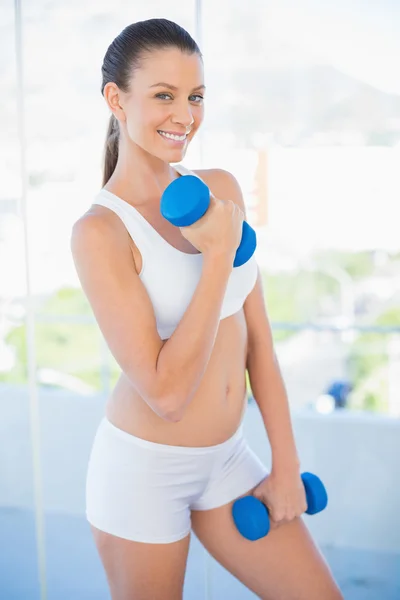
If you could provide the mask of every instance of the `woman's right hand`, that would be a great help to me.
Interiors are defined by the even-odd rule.
[[[205,214],[197,221],[191,225],[180,228],[183,236],[204,255],[219,256],[234,255],[241,242],[244,216],[243,212],[237,204],[230,200],[223,200],[216,198],[210,193],[210,204]]]

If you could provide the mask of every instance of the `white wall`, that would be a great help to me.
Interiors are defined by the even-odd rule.
[[[297,446],[301,462],[301,471],[311,471],[320,477],[328,491],[328,506],[323,512],[313,516],[305,515],[304,519],[319,543],[336,546],[346,546],[371,550],[400,552],[400,483],[399,478],[400,436],[400,420],[363,413],[340,411],[326,415],[305,411],[293,413],[292,417]],[[258,455],[270,466],[270,450],[263,423],[257,407],[253,403],[247,412],[245,429],[249,443]]]
[[[295,412],[292,417],[301,464],[301,471],[311,471],[321,477],[328,491],[329,501],[326,510],[316,516],[303,516],[315,538],[320,544],[383,551],[400,552],[400,487],[398,462],[400,455],[400,420],[347,412],[322,415],[310,412]],[[104,412],[104,398],[81,398],[65,394],[46,394],[41,397],[42,466],[45,509],[83,515],[86,467],[95,430]],[[7,393],[4,388],[0,394],[0,506],[33,507],[32,459],[31,455],[28,402],[26,393]],[[270,466],[270,450],[263,423],[256,404],[251,402],[245,418],[245,431],[250,445],[266,464]]]

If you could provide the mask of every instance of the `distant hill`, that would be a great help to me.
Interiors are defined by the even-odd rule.
[[[400,143],[400,96],[386,93],[348,75],[329,65],[318,65],[270,68],[267,63],[255,69],[237,65],[233,72],[223,66],[213,68],[212,81],[223,91],[220,102],[213,105],[208,120],[209,126],[216,130],[236,130],[246,139],[256,132],[273,135],[276,142],[286,145],[302,145],[310,142],[316,133],[325,133],[325,139],[331,143],[341,143],[344,131],[353,134],[355,140],[362,144],[393,146]],[[231,98],[228,111],[225,106],[227,98]]]
[[[230,26],[221,23],[221,35],[205,36],[206,80],[214,100],[207,105],[207,121],[209,129],[238,132],[244,141],[251,143],[254,133],[262,133],[281,145],[348,144],[393,146],[400,143],[400,95],[390,94],[343,72],[319,58],[317,45],[314,54],[292,41],[280,39],[272,26],[268,27],[268,7],[259,2],[257,18],[247,16],[245,5],[236,6],[227,18]]]

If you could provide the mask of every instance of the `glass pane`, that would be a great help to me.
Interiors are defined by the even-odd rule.
[[[370,3],[362,12],[358,3],[283,0],[268,2],[261,0],[219,0],[217,12],[213,1],[203,0],[203,48],[207,89],[201,167],[226,169],[235,175],[243,191],[248,220],[256,230],[258,241],[256,255],[262,273],[265,302],[272,325],[275,346],[287,390],[303,469],[313,471],[330,481],[330,515],[325,522],[310,519],[310,526],[347,598],[357,597],[356,583],[362,582],[364,595],[396,597],[398,578],[392,565],[399,563],[399,543],[391,541],[395,512],[380,520],[386,536],[380,538],[373,526],[373,501],[370,495],[371,465],[376,466],[376,476],[396,481],[395,455],[400,406],[399,295],[400,253],[397,212],[399,194],[400,84],[398,73],[400,10],[393,2]],[[254,398],[247,411],[249,441],[267,461],[270,447]],[[222,571],[215,566],[212,589],[215,596],[229,596]],[[390,506],[396,491],[389,486],[377,505]],[[380,564],[384,575],[377,578],[371,565]],[[355,500],[361,497],[370,499],[361,504]]]
[[[204,56],[207,90],[202,152],[204,167],[220,167],[231,171],[241,184],[249,223],[256,229],[258,240],[256,255],[262,271],[266,303],[290,389],[290,401],[295,407],[307,405],[331,386],[332,382],[344,378],[354,394],[345,407],[397,415],[400,409],[389,398],[389,373],[393,372],[392,338],[400,322],[400,305],[396,297],[396,282],[400,274],[397,219],[390,218],[400,193],[398,170],[400,131],[400,89],[392,77],[385,77],[386,67],[393,63],[394,38],[389,14],[383,7],[373,32],[371,15],[365,14],[354,33],[355,16],[349,6],[347,27],[340,20],[340,8],[310,2],[300,8],[295,2],[271,3],[255,0],[245,4],[236,0],[221,0],[218,15],[212,2],[204,0],[202,48]],[[306,366],[299,361],[297,378],[285,358],[295,351],[295,346],[311,368],[323,360],[327,366],[302,392],[300,382],[308,379]],[[354,39],[365,45],[367,35],[380,47],[374,63],[358,56]],[[360,347],[370,336],[380,340],[380,360],[366,359],[367,349],[360,356]],[[379,391],[379,400],[361,399],[358,390],[372,380]],[[341,354],[340,369],[331,352]],[[332,350],[323,341],[327,335],[332,341]],[[336,41],[342,34],[345,51]],[[308,323],[318,327],[318,332],[306,327]],[[371,327],[370,333],[358,328]],[[383,377],[386,384],[377,384]]]
[[[92,598],[98,600],[109,597],[104,575],[84,513],[86,468],[96,428],[104,412],[105,402],[119,374],[120,370],[108,351],[78,282],[70,250],[71,225],[90,207],[93,197],[101,187],[101,163],[109,112],[100,90],[102,60],[109,45],[123,28],[134,21],[158,16],[173,19],[193,33],[194,27],[194,2],[173,0],[166,5],[160,0],[146,2],[118,1],[112,5],[104,2],[66,2],[35,0],[24,5],[25,95],[29,187],[28,192],[28,217],[30,236],[30,261],[35,310],[35,342],[40,409],[46,536],[48,599]],[[23,370],[26,366],[26,356],[18,345],[18,362]],[[23,329],[17,335],[23,337]]]
[[[28,387],[27,354],[27,338],[25,334],[25,319],[27,307],[26,270],[23,223],[20,210],[22,188],[17,89],[16,38],[14,11],[14,3],[10,0],[0,3],[0,326],[0,523],[0,596],[6,598],[27,598],[39,600],[39,592],[34,505],[31,431],[30,424],[30,392]]]

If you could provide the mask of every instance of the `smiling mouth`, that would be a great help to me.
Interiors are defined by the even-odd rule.
[[[161,136],[174,141],[185,141],[185,138],[186,140],[188,134],[174,134],[162,131],[163,130],[157,130],[157,131]]]

